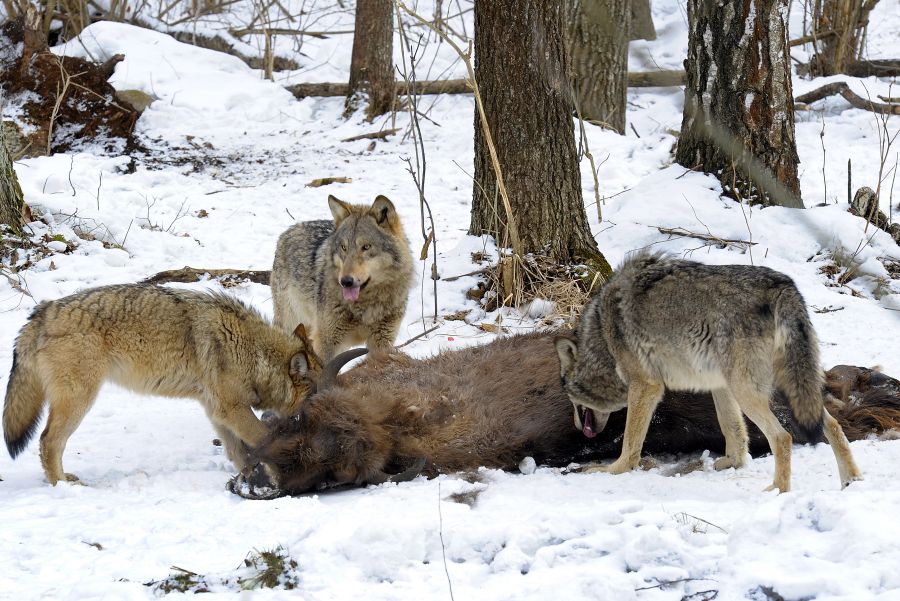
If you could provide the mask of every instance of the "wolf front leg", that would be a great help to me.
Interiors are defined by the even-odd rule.
[[[346,350],[345,343],[351,325],[344,319],[339,317],[325,320],[312,336],[312,340],[315,352],[325,364],[341,351]]]
[[[620,457],[609,466],[596,466],[586,469],[584,473],[602,472],[614,474],[620,474],[635,469],[639,464],[641,450],[654,412],[664,393],[664,385],[660,382],[655,382],[636,379],[632,379],[629,383],[627,402],[627,410],[622,452]]]
[[[250,451],[247,445],[233,432],[227,427],[213,421],[213,426],[219,437],[226,452],[226,456],[234,465],[239,472],[243,472],[252,466],[252,460]]]
[[[371,352],[389,352],[393,347],[395,343],[402,319],[402,315],[397,315],[386,319],[377,324],[372,330],[367,339],[367,346]]]
[[[268,428],[254,415],[249,401],[237,400],[241,395],[224,394],[207,399],[206,406],[208,415],[215,429],[220,433],[228,455],[239,471],[243,472],[253,467],[247,447],[253,448],[259,446],[268,434]],[[249,398],[248,394],[243,398]]]

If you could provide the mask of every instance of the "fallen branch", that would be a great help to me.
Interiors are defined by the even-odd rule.
[[[320,97],[347,96],[350,86],[346,83],[301,83],[288,86],[286,89],[299,99],[312,96]],[[463,79],[452,79],[448,80],[422,81],[416,83],[415,93],[428,95],[435,94],[452,94],[471,93],[471,89]],[[406,82],[398,80],[395,84],[396,95],[408,95]]]
[[[365,139],[383,139],[400,131],[400,128],[392,128],[375,132],[367,133],[354,136],[340,140],[343,142],[350,142]]]
[[[881,60],[874,60],[852,61],[847,64],[843,73],[856,77],[866,77],[870,76],[885,77],[893,77],[900,76],[900,59],[883,59]]]
[[[726,239],[711,235],[692,232],[683,228],[673,228],[657,227],[656,229],[663,234],[674,236],[694,238],[724,246],[732,245],[746,248],[758,244],[755,242],[736,239]]]
[[[809,43],[820,41],[837,34],[832,30],[828,30],[807,35],[789,41],[789,46],[792,47],[803,45]]]
[[[827,30],[823,31],[815,32],[790,41],[788,46],[793,47],[826,39],[833,36],[838,35],[838,32],[831,30]],[[866,19],[857,23],[853,28],[856,29],[867,27],[870,22]]]
[[[11,287],[18,292],[31,298],[34,299],[33,295],[28,291],[27,287],[23,287],[21,279],[16,279],[12,277],[4,271],[0,271],[0,275],[3,275],[8,281]]]
[[[628,87],[668,87],[684,85],[685,81],[685,72],[680,70],[662,70],[658,71],[636,72],[628,72]],[[307,97],[323,97],[346,96],[349,88],[347,83],[331,83],[303,83],[287,86],[287,90],[299,99]],[[415,93],[424,95],[443,94],[460,94],[473,92],[466,79],[448,79],[446,80],[437,80],[419,81],[415,83]],[[397,81],[396,86],[396,95],[406,95],[409,93],[406,81]]]
[[[320,39],[327,39],[329,35],[349,34],[353,34],[354,30],[314,31],[298,30],[286,28],[242,28],[240,29],[230,29],[229,32],[233,37],[241,37],[252,34],[263,35],[269,34],[270,35],[295,36],[303,36],[312,37]]]
[[[265,69],[265,61],[263,57],[249,55],[242,52],[229,40],[221,34],[205,35],[190,31],[173,31],[169,34],[180,42],[225,53],[237,57],[253,69]],[[299,64],[292,59],[275,55],[273,68],[277,71],[300,69]]]
[[[155,284],[168,283],[191,283],[199,281],[207,276],[211,279],[216,279],[224,277],[229,277],[239,279],[246,279],[255,283],[269,285],[271,270],[208,269],[199,269],[186,266],[180,269],[164,271],[147,278],[142,282]]]
[[[841,95],[852,107],[880,114],[896,115],[900,115],[900,105],[876,103],[870,100],[865,99],[852,92],[846,82],[834,82],[823,86],[805,94],[795,97],[795,104],[809,104],[833,95]]]
[[[650,71],[628,72],[627,77],[628,87],[671,87],[686,85],[686,75],[684,70],[659,70],[657,71]]]
[[[464,277],[479,275],[485,275],[491,271],[491,268],[483,268],[466,273],[455,276],[447,277],[441,279],[445,282],[450,282],[458,280]]]
[[[317,178],[306,184],[306,187],[320,187],[337,183],[351,183],[353,178],[337,176],[339,177],[331,177]]]

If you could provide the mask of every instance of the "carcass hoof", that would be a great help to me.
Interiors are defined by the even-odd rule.
[[[279,488],[272,482],[267,471],[262,464],[257,464],[248,475],[240,473],[230,479],[226,486],[227,490],[237,495],[247,499],[258,500],[270,500],[286,496],[287,493]]]

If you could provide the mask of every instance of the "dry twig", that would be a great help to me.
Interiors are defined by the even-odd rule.
[[[744,240],[720,238],[714,235],[692,232],[681,227],[673,228],[658,227],[656,228],[660,233],[672,236],[694,238],[713,243],[720,246],[733,246],[744,249],[748,249],[758,243]]]

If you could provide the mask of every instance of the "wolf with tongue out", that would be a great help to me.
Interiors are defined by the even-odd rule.
[[[407,238],[393,203],[386,196],[378,195],[370,206],[351,204],[329,195],[328,202],[334,220],[320,220],[298,223],[287,230],[279,237],[271,277],[271,284],[276,325],[291,333],[299,322],[305,324],[317,354],[324,362],[350,347],[365,343],[371,351],[388,350],[393,346],[406,306],[408,292],[413,280],[413,261]]]

